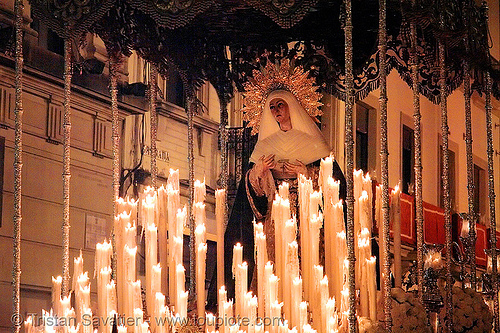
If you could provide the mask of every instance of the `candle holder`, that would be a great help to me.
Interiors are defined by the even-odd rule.
[[[407,292],[412,291],[414,286],[418,285],[417,272],[417,263],[414,259],[410,264],[406,273],[403,280],[403,285],[405,289]],[[416,289],[415,292],[417,292]]]
[[[424,253],[427,258],[426,261],[426,266],[429,265],[424,270],[423,280],[422,301],[427,313],[429,326],[431,326],[431,316],[434,316],[434,321],[433,330],[437,332],[437,331],[440,326],[439,312],[444,305],[443,297],[439,291],[438,280],[443,274],[443,270],[441,262],[441,252],[443,248],[443,244],[424,244]]]
[[[463,250],[457,242],[453,242],[452,245],[454,251],[454,255],[452,257],[452,261],[456,266],[460,267],[459,280],[462,284],[462,289],[464,289],[467,281],[471,282],[473,272],[472,271],[472,263],[475,258],[474,257],[471,248],[474,243],[471,237],[464,237],[460,236],[460,240],[463,247]],[[467,268],[471,269],[468,272]]]
[[[442,269],[434,269],[433,267],[429,267],[424,270],[423,283],[423,287],[422,298],[423,304],[426,310],[429,322],[429,326],[431,326],[431,316],[434,315],[435,317],[435,325],[433,325],[433,329],[437,332],[437,330],[440,326],[440,322],[439,313],[441,309],[444,305],[443,298],[439,290],[437,281],[442,274]]]
[[[493,298],[494,293],[492,277],[492,274],[488,272],[484,272],[481,276],[482,288],[482,292],[487,299],[490,300]]]
[[[487,271],[483,273],[482,272],[481,278],[482,288],[482,292],[485,297],[488,301],[492,301],[494,296],[493,274],[490,270],[489,263],[490,265],[491,259],[492,249],[486,249],[484,250],[490,260],[488,260]],[[500,248],[495,251],[500,252]]]
[[[460,274],[459,278],[462,283],[462,288],[465,288],[466,282],[468,281],[472,283],[473,274],[475,274],[474,259],[475,261],[475,250],[474,248],[476,235],[471,232],[470,228],[470,221],[468,213],[459,213],[460,218],[464,221],[462,228],[461,234],[459,237],[462,247],[461,247],[454,241],[452,245],[455,252],[455,256],[452,256],[452,260],[456,265],[460,267]],[[463,236],[466,234],[468,236]]]

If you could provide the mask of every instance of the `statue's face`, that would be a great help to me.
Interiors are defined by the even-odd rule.
[[[281,125],[290,122],[290,116],[289,107],[285,100],[281,98],[274,98],[274,99],[270,101],[270,110],[273,116],[277,122]]]

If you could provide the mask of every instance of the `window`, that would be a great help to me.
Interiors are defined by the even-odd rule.
[[[487,203],[488,197],[487,192],[488,192],[487,188],[486,173],[485,169],[482,168],[476,164],[474,164],[474,211],[478,218],[478,222],[483,224],[486,222],[487,210]]]
[[[172,103],[178,106],[183,107],[185,106],[186,99],[183,82],[179,74],[173,70],[169,70],[166,75],[165,88],[165,97],[167,101]]]
[[[368,163],[369,159],[369,151],[368,147],[369,141],[369,109],[363,105],[357,104],[356,107],[356,169],[362,169],[365,173],[369,171]]]
[[[58,36],[55,32],[50,29],[48,29],[47,34],[47,48],[48,50],[58,54],[64,56],[64,39]]]
[[[4,137],[0,137],[0,227],[1,225],[1,221],[3,206],[2,208],[3,198],[4,169],[4,165],[5,145],[5,139]]]
[[[403,124],[402,133],[402,177],[401,175],[402,183],[402,192],[408,194],[413,194],[414,176],[414,130],[407,126]]]

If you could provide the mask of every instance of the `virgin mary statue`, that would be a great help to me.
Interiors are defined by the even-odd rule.
[[[258,140],[250,158],[250,166],[238,189],[225,233],[224,245],[225,267],[225,285],[230,297],[234,295],[234,283],[232,275],[232,255],[234,245],[238,242],[243,245],[243,260],[248,263],[249,287],[251,283],[254,261],[254,238],[253,221],[262,222],[266,236],[269,260],[274,261],[274,222],[271,218],[271,207],[278,185],[285,181],[289,184],[289,193],[290,207],[293,214],[298,214],[297,203],[298,174],[311,178],[317,191],[320,160],[330,155],[331,150],[319,128],[315,116],[321,114],[319,110],[321,94],[317,92],[313,82],[301,68],[291,70],[287,61],[278,68],[273,65],[266,66],[265,74],[258,72],[254,74],[254,80],[246,86],[244,114],[244,118],[253,129],[252,134],[258,133]],[[340,180],[340,198],[345,199],[346,188],[345,179],[336,161],[333,166],[333,178]]]

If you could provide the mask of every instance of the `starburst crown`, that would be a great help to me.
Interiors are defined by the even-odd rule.
[[[317,122],[319,122],[316,117],[324,113],[318,108],[323,105],[320,101],[322,94],[317,91],[319,87],[315,85],[315,79],[309,76],[309,71],[306,71],[300,66],[292,68],[288,59],[284,59],[279,63],[273,63],[268,61],[266,65],[261,71],[257,70],[253,70],[253,75],[244,86],[245,89],[243,101],[244,106],[241,110],[243,113],[243,120],[248,122],[247,126],[252,127],[252,136],[258,133],[262,116],[268,95],[275,90],[285,90],[291,92],[309,115]]]

